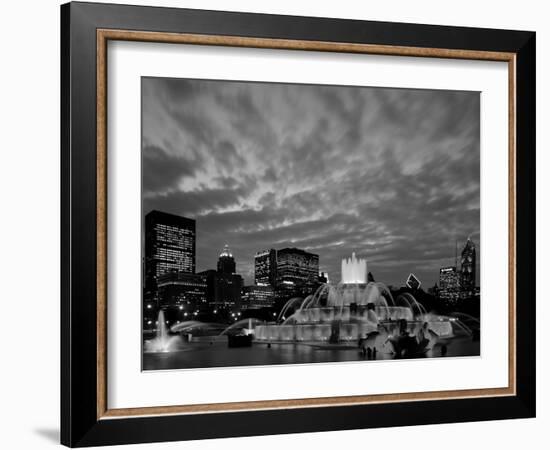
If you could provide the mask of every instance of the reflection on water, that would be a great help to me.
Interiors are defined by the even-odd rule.
[[[251,347],[235,348],[229,348],[226,341],[209,341],[201,342],[180,343],[177,351],[166,353],[143,353],[143,370],[159,370],[197,368],[285,364],[300,364],[324,362],[368,361],[360,352],[356,343],[348,346],[336,345],[316,345],[293,343],[278,344],[254,343]],[[433,349],[417,357],[437,357],[480,356],[480,342],[466,337],[453,340],[444,345],[438,344]],[[378,360],[395,358],[391,353],[378,352],[375,356]]]

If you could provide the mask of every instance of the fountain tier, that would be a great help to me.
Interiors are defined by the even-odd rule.
[[[357,258],[354,252],[351,257],[342,260],[341,282],[336,285],[324,284],[313,294],[304,299],[294,298],[289,300],[282,309],[279,318],[282,323],[276,324],[257,325],[254,330],[255,340],[266,341],[321,341],[342,342],[358,340],[373,332],[380,331],[390,336],[400,333],[399,322],[406,322],[406,331],[413,335],[418,332],[424,323],[428,323],[428,328],[440,337],[449,337],[453,335],[452,323],[448,320],[429,316],[424,308],[411,293],[403,293],[394,298],[387,286],[383,283],[367,281],[367,259]],[[284,317],[288,312],[294,310],[290,317]]]
[[[357,259],[355,253],[352,253],[352,257],[348,259],[346,258],[342,260],[341,267],[341,284],[362,284],[366,283],[367,279],[367,259]]]

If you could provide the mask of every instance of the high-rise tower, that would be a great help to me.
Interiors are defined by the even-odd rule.
[[[151,295],[155,295],[159,277],[164,274],[172,272],[195,273],[195,257],[196,235],[195,220],[155,210],[148,213],[145,217],[145,278],[144,282],[145,292]]]
[[[476,286],[476,249],[474,243],[469,237],[461,253],[461,270],[460,274],[461,288],[464,292],[465,291],[473,292]]]
[[[254,281],[256,285],[262,285],[275,287],[277,282],[277,253],[275,249],[268,250],[257,252],[255,256],[255,276]]]
[[[217,272],[227,274],[232,274],[236,273],[236,265],[235,260],[229,249],[228,245],[225,245],[223,250],[219,257],[217,264]]]

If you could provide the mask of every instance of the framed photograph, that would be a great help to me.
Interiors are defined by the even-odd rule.
[[[531,417],[535,416],[535,33],[531,32],[70,2],[61,7],[62,337],[62,444],[84,446]]]

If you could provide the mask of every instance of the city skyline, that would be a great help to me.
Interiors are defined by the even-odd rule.
[[[288,251],[307,252],[306,250],[295,247],[275,248],[257,251],[254,256],[253,267],[253,276],[250,281],[243,277],[245,287],[269,285],[275,287],[280,281],[281,272],[279,255]],[[453,269],[457,276],[464,277],[465,269],[470,266],[474,267],[473,275],[468,273],[467,278],[473,280],[468,285],[468,289],[476,289],[476,248],[475,243],[469,235],[464,244],[459,246],[458,239],[455,243],[454,265],[440,265],[439,270],[439,276],[435,284],[442,288],[441,281],[441,273],[449,269]],[[229,245],[226,243],[217,257],[216,264],[212,263],[210,267],[197,269],[183,269],[184,273],[193,274],[211,271],[223,272],[231,274],[243,275],[239,272],[237,262]],[[150,216],[168,218],[169,222],[180,221],[186,225],[193,221],[193,239],[195,239],[195,220],[187,217],[177,216],[157,210],[152,210],[145,216],[150,221]],[[311,254],[316,260],[319,268],[318,275],[330,278],[330,273],[320,270],[320,254]],[[418,281],[417,276],[410,272],[406,281],[393,287],[406,286],[411,277]],[[172,271],[179,273],[183,272],[173,267],[169,267],[160,274],[166,274]],[[473,260],[465,261],[465,254],[473,253]],[[260,274],[258,270],[258,258],[262,259]],[[269,267],[273,268],[275,264],[275,269],[271,278]],[[373,275],[369,268],[368,272],[369,278]],[[193,249],[197,243],[193,242]],[[193,253],[193,262],[196,257]],[[286,268],[282,267],[283,273]]]
[[[225,244],[230,246],[246,285],[254,283],[254,257],[256,252],[273,248],[297,247],[319,255],[320,270],[328,273],[331,281],[339,281],[339,262],[353,251],[367,258],[375,279],[400,286],[413,271],[427,288],[438,280],[440,267],[453,264],[455,240],[465,241],[469,235],[479,243],[479,92],[468,92],[412,90],[144,78],[142,82],[143,100],[143,210],[158,209],[195,219],[197,228],[196,272],[212,268]]]

